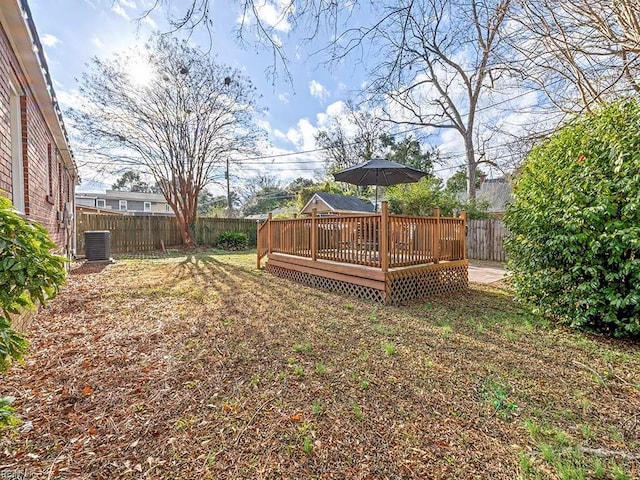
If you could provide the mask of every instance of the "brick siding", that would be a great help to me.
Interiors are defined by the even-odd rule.
[[[19,63],[12,49],[6,33],[0,24],[0,194],[12,198],[12,184],[11,175],[12,165],[10,93],[9,81],[17,81],[23,94],[20,100],[22,123],[22,153],[24,177],[24,185],[25,215],[43,225],[49,232],[61,253],[69,246],[72,238],[71,232],[61,227],[58,221],[58,211],[63,209],[66,202],[72,200],[73,178],[56,154],[56,147],[53,136],[30,89]]]

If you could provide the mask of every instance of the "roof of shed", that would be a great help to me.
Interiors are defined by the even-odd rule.
[[[317,197],[329,206],[332,210],[339,211],[372,212],[374,212],[374,207],[371,203],[354,196],[348,196],[324,192],[316,192],[305,208],[312,202],[314,197]]]

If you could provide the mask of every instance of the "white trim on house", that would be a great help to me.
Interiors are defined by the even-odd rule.
[[[143,204],[143,211],[146,212],[151,212],[151,202],[145,201]]]
[[[24,174],[22,133],[23,127],[22,123],[21,96],[21,92],[11,79],[9,80],[10,100],[10,131],[11,155],[12,202],[15,208],[21,213],[25,213],[24,188]]]

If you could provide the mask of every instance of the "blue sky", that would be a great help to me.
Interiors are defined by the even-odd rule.
[[[235,2],[228,0],[211,0],[214,21],[211,37],[200,28],[189,38],[201,48],[216,54],[218,61],[243,70],[253,81],[262,97],[260,103],[267,111],[257,120],[269,135],[269,143],[262,145],[263,155],[286,155],[264,160],[244,161],[243,166],[232,171],[235,188],[248,178],[264,172],[280,178],[283,184],[299,176],[310,178],[323,169],[321,153],[294,154],[315,149],[315,132],[328,126],[332,116],[339,117],[343,112],[343,101],[356,95],[367,78],[358,55],[331,67],[324,64],[322,54],[312,54],[328,42],[328,37],[321,34],[315,43],[303,43],[300,37],[306,32],[296,31],[278,15],[278,0],[265,0],[259,13],[264,23],[274,25],[288,56],[291,82],[283,75],[274,79],[266,74],[273,61],[270,52],[258,47],[248,31],[246,45],[240,46],[236,38],[240,12]],[[136,45],[142,45],[154,30],[169,31],[164,11],[156,10],[143,20],[139,20],[145,5],[153,4],[154,0],[55,0],[29,0],[33,17],[44,47],[59,102],[65,107],[72,106],[77,99],[77,81],[93,55],[103,58]],[[494,93],[482,101],[477,119],[487,125],[499,123],[514,134],[524,125],[540,122],[533,112],[540,100],[537,92],[524,91],[517,87]],[[439,148],[449,167],[440,168],[437,175],[446,178],[456,170],[452,167],[465,162],[460,135],[452,130],[431,133],[430,141]],[[111,185],[117,176],[112,171],[110,175],[82,166],[82,159],[77,155],[83,183],[78,190],[89,190]],[[354,13],[354,19],[364,25],[374,18],[365,9]],[[493,147],[497,155],[500,138],[487,133],[489,153]],[[488,169],[491,176],[500,176],[501,172]]]
[[[329,68],[317,65],[321,62],[320,56],[310,54],[319,44],[310,44],[303,46],[285,24],[278,33],[286,47],[291,75],[291,82],[283,74],[275,79],[266,73],[272,62],[271,53],[254,45],[241,46],[236,39],[236,28],[240,13],[232,2],[214,2],[215,23],[211,40],[206,32],[198,30],[190,38],[203,49],[211,49],[217,56],[218,61],[244,70],[256,85],[266,112],[258,119],[268,132],[273,148],[268,149],[275,154],[313,149],[313,134],[327,119],[326,113],[340,111],[339,101],[347,98],[351,91],[356,91],[365,79],[363,71],[356,66]],[[153,30],[167,31],[168,27],[162,10],[154,11],[144,20],[138,21],[144,0],[57,0],[53,9],[51,0],[30,0],[30,6],[46,55],[58,98],[63,107],[72,105],[78,79],[92,56],[105,57],[136,44],[143,44]],[[281,177],[284,181],[299,176],[311,177],[321,163],[309,163],[316,158],[320,162],[319,155],[299,157],[302,163],[294,164],[295,157],[284,157],[266,171]],[[84,183],[79,190],[90,188],[95,180],[109,183],[113,180],[84,168],[81,172]],[[255,165],[245,165],[241,176],[250,176],[266,170]]]

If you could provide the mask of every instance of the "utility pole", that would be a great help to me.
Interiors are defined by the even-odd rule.
[[[229,162],[229,158],[227,156],[226,161],[226,168],[225,175],[227,187],[227,218],[230,218],[232,213],[231,195],[230,188]]]

